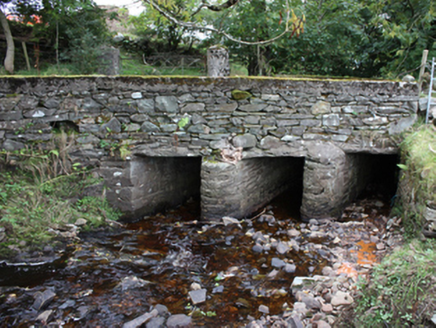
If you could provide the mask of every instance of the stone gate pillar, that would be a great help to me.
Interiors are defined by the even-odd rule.
[[[218,45],[217,46],[213,46],[208,49],[207,54],[207,62],[208,76],[213,77],[222,77],[230,75],[229,54],[227,48],[222,46]]]

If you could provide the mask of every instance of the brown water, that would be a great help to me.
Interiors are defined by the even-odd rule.
[[[241,226],[205,224],[198,221],[199,213],[198,202],[191,201],[177,209],[143,219],[139,222],[127,225],[125,229],[110,233],[98,233],[83,235],[81,241],[70,248],[55,263],[33,267],[0,268],[0,305],[0,327],[28,327],[36,323],[37,316],[43,311],[33,310],[34,295],[47,289],[52,289],[57,295],[47,308],[53,310],[50,322],[66,327],[120,327],[123,323],[150,311],[152,306],[159,304],[166,305],[171,313],[192,315],[195,326],[218,327],[241,327],[248,323],[248,316],[258,318],[263,314],[258,311],[260,305],[267,305],[271,314],[280,314],[287,308],[292,308],[293,299],[290,289],[294,276],[310,276],[320,273],[324,266],[330,264],[335,259],[329,249],[332,245],[332,237],[313,238],[302,229],[305,225],[292,217],[292,210],[283,205],[283,198],[275,201],[267,209],[275,218],[274,222],[267,222],[263,217],[241,221]],[[300,236],[294,238],[301,246],[298,252],[294,250],[280,256],[274,248],[264,253],[253,253],[253,232],[259,231],[277,240],[287,241],[291,239],[286,232],[291,228],[303,231]],[[188,295],[193,281],[207,289],[207,301],[201,304],[193,305]],[[125,278],[133,276],[145,280],[147,285],[124,290],[117,285]],[[296,265],[295,273],[287,273],[283,270],[274,271],[271,262],[274,257]],[[362,244],[362,260],[372,260],[373,249]],[[378,219],[369,217],[373,222]],[[359,253],[359,246],[354,250]],[[308,246],[320,245],[316,248]]]

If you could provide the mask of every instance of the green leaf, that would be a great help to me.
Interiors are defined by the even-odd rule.
[[[407,171],[408,170],[408,166],[403,164],[397,164],[398,167],[402,170]]]
[[[182,118],[181,118],[177,124],[180,129],[183,129],[189,122],[189,117],[184,117]]]

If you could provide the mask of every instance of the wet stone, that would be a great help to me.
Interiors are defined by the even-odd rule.
[[[300,235],[300,231],[299,231],[295,229],[290,229],[292,230],[288,230],[287,235],[288,233],[288,236],[292,238],[297,237]]]
[[[224,290],[224,286],[216,286],[218,287],[214,287],[212,291],[213,294],[220,293],[222,293]]]
[[[276,268],[281,268],[285,266],[287,264],[284,261],[278,258],[272,258],[271,263],[272,266]]]
[[[260,305],[258,311],[259,309],[259,312],[266,314],[270,313],[269,312],[269,308],[268,307],[264,305]]]
[[[188,316],[183,314],[177,314],[169,317],[169,319],[167,321],[166,326],[169,328],[188,328],[192,327],[192,321],[191,317]]]
[[[155,309],[150,312],[151,313],[146,313],[130,321],[125,323],[123,326],[123,328],[134,328],[142,326],[143,324],[153,318],[155,318],[158,314],[158,310]]]
[[[139,278],[135,276],[130,276],[123,278],[121,282],[117,285],[117,288],[121,288],[124,292],[126,290],[139,288],[149,284],[149,282],[145,280]]]
[[[262,253],[263,251],[263,247],[261,245],[257,244],[255,244],[252,248],[253,252],[258,253]]]
[[[288,327],[293,328],[304,328],[304,326],[301,320],[298,315],[294,315],[288,319],[287,320],[287,321],[289,325]]]
[[[287,253],[290,249],[290,247],[282,242],[279,242],[276,247],[277,251],[279,254],[283,254]]]
[[[67,301],[63,303],[63,304],[59,306],[59,309],[64,309],[74,307],[74,305],[77,303],[73,300],[67,300]]]
[[[165,322],[165,318],[161,317],[154,317],[156,318],[152,318],[149,322],[148,321],[145,327],[148,328],[164,328],[166,327]]]
[[[168,309],[165,305],[159,304],[155,305],[154,308],[158,311],[158,315],[161,316],[167,316],[169,314],[169,310]]]
[[[287,273],[295,273],[296,269],[296,265],[287,263],[284,268],[284,271]]]
[[[52,316],[53,312],[53,310],[47,310],[38,315],[38,318],[37,316],[36,320],[41,322],[44,325],[46,325]]]
[[[35,300],[32,306],[34,309],[39,311],[40,310],[44,308],[50,304],[56,296],[56,294],[51,290],[48,289],[41,293],[37,293]]]

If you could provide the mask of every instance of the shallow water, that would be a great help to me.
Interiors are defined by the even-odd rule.
[[[283,205],[283,198],[279,198],[268,206],[264,215],[254,219],[246,218],[239,226],[235,224],[226,226],[199,222],[199,202],[191,201],[175,210],[145,218],[138,222],[126,225],[125,229],[116,232],[87,234],[81,236],[81,241],[70,247],[55,263],[30,267],[0,267],[0,327],[27,327],[31,325],[42,325],[35,319],[44,309],[38,311],[32,308],[35,295],[47,289],[53,290],[57,295],[46,309],[54,310],[49,322],[56,326],[75,327],[120,327],[124,323],[150,311],[152,306],[159,304],[166,305],[171,313],[192,315],[194,326],[221,327],[241,327],[248,323],[248,315],[257,318],[264,314],[258,311],[260,305],[268,306],[270,314],[279,314],[292,307],[294,301],[290,288],[294,276],[311,276],[321,273],[322,268],[335,262],[335,233],[317,235],[297,219],[294,211]],[[350,245],[348,252],[364,264],[376,261],[374,245],[362,241],[360,245]],[[361,225],[352,233],[370,235],[381,214],[387,208],[374,210],[373,201],[361,207],[363,213],[371,213],[364,219],[372,223],[371,229]],[[190,285],[195,282],[207,290],[207,300],[195,306],[189,297]],[[259,231],[268,236],[271,249],[258,253],[254,252],[252,234]],[[292,239],[299,245],[298,251],[294,248],[285,254],[279,254],[274,247],[277,241],[287,242]],[[295,272],[289,273],[271,266],[274,257],[296,266]],[[135,277],[145,280],[142,286],[130,288],[119,284],[125,277]],[[290,228],[302,232],[299,236],[290,238],[287,233]],[[351,212],[344,220],[364,220],[350,217],[357,212]]]

